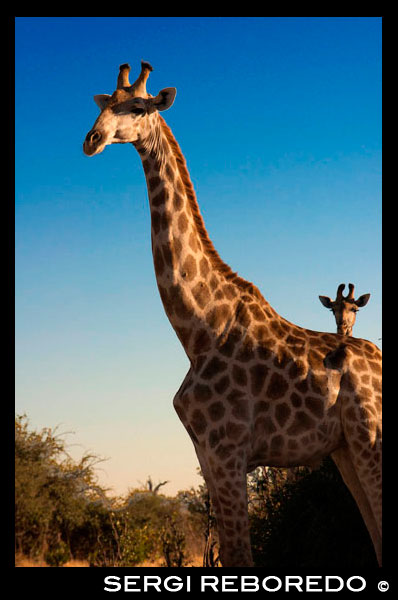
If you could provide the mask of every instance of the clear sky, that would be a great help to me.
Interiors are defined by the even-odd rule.
[[[26,412],[34,428],[61,426],[59,431],[74,431],[67,438],[76,457],[86,450],[108,458],[100,473],[101,482],[121,494],[148,478],[171,481],[162,490],[169,494],[198,483],[194,449],[172,406],[172,400],[190,365],[163,311],[155,281],[151,251],[149,206],[141,161],[132,145],[114,145],[92,159],[83,155],[82,142],[99,114],[92,95],[114,92],[119,64],[130,62],[132,82],[139,73],[142,58],[154,66],[147,87],[154,96],[163,87],[177,87],[177,99],[165,117],[185,155],[208,232],[221,257],[243,277],[255,283],[272,306],[286,319],[309,329],[335,331],[334,316],[319,303],[318,294],[334,297],[338,284],[354,282],[357,294],[372,293],[369,303],[358,315],[354,334],[381,345],[381,31],[379,17],[20,17],[16,19],[15,91],[16,97],[15,157],[16,167],[16,413]]]

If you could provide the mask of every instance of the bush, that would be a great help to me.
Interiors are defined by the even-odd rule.
[[[257,507],[250,511],[251,532],[253,555],[255,566],[263,566],[269,568],[285,567],[308,568],[359,568],[376,567],[377,563],[372,543],[356,504],[340,475],[332,460],[327,458],[319,469],[310,472],[306,469],[296,481],[288,482],[281,480]]]
[[[60,540],[57,545],[53,547],[45,553],[44,558],[47,564],[51,567],[59,567],[66,563],[71,557],[68,547],[65,543]]]

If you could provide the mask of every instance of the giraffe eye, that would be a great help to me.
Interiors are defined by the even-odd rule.
[[[141,115],[145,113],[145,109],[140,107],[134,107],[131,111],[131,113],[138,115]]]

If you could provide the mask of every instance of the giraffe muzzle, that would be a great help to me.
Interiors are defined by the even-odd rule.
[[[102,134],[97,130],[91,130],[87,135],[83,145],[83,151],[87,156],[91,156],[95,154],[99,151],[102,140]]]
[[[351,335],[351,327],[344,323],[341,324],[339,324],[337,328],[337,333],[343,335]]]

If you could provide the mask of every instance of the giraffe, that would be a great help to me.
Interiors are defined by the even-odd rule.
[[[352,332],[358,310],[367,304],[371,294],[365,294],[361,296],[356,300],[354,298],[354,284],[350,283],[348,284],[349,292],[344,298],[343,293],[345,286],[343,283],[338,286],[336,298],[333,302],[329,297],[320,295],[319,298],[321,302],[324,306],[332,311],[335,317],[337,328],[337,333],[343,335],[352,336]]]
[[[176,88],[164,88],[155,97],[146,92],[146,82],[153,67],[142,60],[140,73],[134,84],[129,83],[130,65],[120,65],[116,89],[111,95],[103,94],[93,97],[101,112],[82,144],[85,155],[94,156],[112,143],[131,143],[138,151],[146,178],[150,208],[152,252],[157,285],[166,314],[189,359],[190,368],[174,398],[173,405],[192,441],[215,511],[219,535],[221,564],[225,567],[253,566],[248,519],[246,475],[258,466],[289,467],[318,464],[323,457],[331,454],[358,506],[373,542],[377,558],[381,565],[381,352],[373,343],[360,339],[306,329],[289,322],[273,309],[254,284],[240,277],[221,259],[207,233],[182,151],[161,114],[174,103]]]

